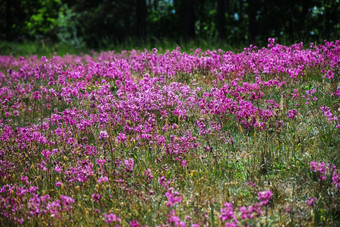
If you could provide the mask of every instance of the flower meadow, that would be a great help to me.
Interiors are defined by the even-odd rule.
[[[24,57],[0,56],[0,226],[16,225],[89,226],[235,226],[340,225],[340,41],[309,44],[307,48],[302,42],[289,46],[280,45],[270,37],[267,47],[260,48],[251,45],[242,51],[205,50],[197,49],[187,53],[178,48],[161,52],[156,49],[141,51],[103,52],[80,56],[72,55],[44,57],[30,56]]]

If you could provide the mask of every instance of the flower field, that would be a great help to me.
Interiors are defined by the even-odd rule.
[[[142,51],[104,52],[81,56],[72,55],[43,57],[30,56],[26,57],[0,56],[0,225],[109,226],[237,226],[340,225],[340,118],[340,41],[311,44],[306,48],[300,43],[289,46],[280,45],[270,38],[266,48],[249,47],[237,52],[193,49],[190,53],[182,52],[180,48],[159,53],[157,49]]]

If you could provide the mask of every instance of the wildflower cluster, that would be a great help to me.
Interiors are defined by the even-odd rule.
[[[273,225],[301,223],[308,226],[311,218],[305,204],[317,204],[313,197],[306,199],[305,195],[316,195],[319,191],[314,187],[315,179],[322,184],[329,181],[333,186],[328,199],[316,202],[323,210],[321,220],[330,225],[338,225],[333,217],[337,212],[336,199],[340,186],[340,175],[335,166],[340,164],[336,157],[340,142],[338,115],[340,91],[339,78],[339,40],[305,48],[302,43],[285,46],[270,37],[267,47],[259,48],[252,45],[237,53],[221,50],[205,50],[197,49],[187,53],[178,48],[160,53],[157,49],[140,51],[104,52],[80,56],[72,55],[45,57],[30,56],[24,57],[0,56],[0,225],[70,225],[159,226],[255,225],[270,220]],[[321,156],[331,164],[310,161]],[[305,172],[314,174],[314,181],[305,178]],[[286,207],[290,215],[280,213]],[[252,201],[257,196],[258,202]]]
[[[340,171],[337,170],[335,165],[323,162],[318,162],[312,161],[310,164],[310,168],[312,172],[317,173],[318,173],[320,179],[324,181],[328,177],[332,179],[332,181],[336,188],[340,189]]]
[[[243,222],[247,223],[246,221],[253,219],[262,215],[262,212],[261,207],[267,205],[272,198],[272,192],[268,190],[269,191],[262,191],[258,193],[258,199],[260,202],[256,204],[250,205],[249,207],[243,206],[239,208],[240,218]],[[224,222],[226,222],[225,226],[236,226],[238,225],[240,221],[236,218],[236,215],[233,209],[233,205],[230,203],[225,203],[223,208],[221,209],[221,213],[218,217]]]

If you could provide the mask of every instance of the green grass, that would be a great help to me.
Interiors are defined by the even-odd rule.
[[[37,55],[38,57],[44,56],[51,57],[56,52],[58,56],[63,56],[66,54],[84,54],[88,53],[88,49],[84,47],[80,47],[78,48],[71,45],[66,44],[62,43],[53,43],[41,41],[41,42],[36,41],[36,42],[31,41],[21,42],[10,42],[4,41],[0,43],[0,55],[12,55],[16,57],[23,56]]]
[[[173,50],[180,46],[182,51],[189,52],[198,48],[205,50],[210,49],[220,49],[234,51],[242,50],[242,45],[237,46],[240,48],[231,47],[233,46],[229,43],[215,40],[208,41],[204,39],[197,39],[186,42],[183,39],[178,42],[166,39],[159,40],[155,39],[151,41],[139,41],[135,39],[130,39],[119,43],[111,41],[102,41],[98,48],[89,48],[84,44],[78,47],[65,43],[58,43],[39,41],[12,42],[4,41],[0,43],[0,55],[12,55],[16,57],[23,56],[37,55],[39,57],[44,56],[51,57],[55,52],[59,56],[63,56],[66,54],[74,54],[79,55],[91,53],[93,51],[99,52],[104,51],[111,51],[120,52],[126,50],[131,50],[133,49],[143,51],[146,49],[150,51],[154,48],[158,49],[159,53],[163,53],[167,50]]]

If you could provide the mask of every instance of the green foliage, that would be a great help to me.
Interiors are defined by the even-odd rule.
[[[340,35],[340,22],[339,18],[340,8],[340,0],[314,0],[308,1],[278,0],[274,1],[266,0],[248,0],[240,1],[232,0],[228,1],[224,0],[191,0],[189,5],[186,1],[174,0],[145,0],[147,4],[146,17],[145,15],[147,40],[152,44],[164,39],[178,43],[183,41],[188,42],[194,38],[198,39],[215,40],[219,35],[217,31],[222,30],[225,34],[222,40],[232,45],[243,45],[250,42],[259,46],[264,44],[268,37],[280,38],[281,43],[291,44],[300,41],[322,41],[326,39],[337,39]],[[55,42],[61,42],[78,48],[85,45],[91,48],[102,48],[132,41],[137,45],[142,45],[142,38],[138,32],[139,28],[137,17],[140,10],[134,0],[117,1],[99,0],[7,0],[0,4],[0,40],[19,41],[51,40]],[[224,2],[223,16],[218,18],[218,2]],[[194,37],[186,37],[188,23],[193,27]],[[192,8],[192,15],[187,17],[188,7]],[[194,24],[190,24],[188,20],[193,20]],[[217,20],[225,20],[224,24]]]
[[[25,23],[26,27],[27,30],[29,35],[36,38],[47,37],[51,37],[55,36],[55,31],[54,31],[58,25],[58,20],[57,20],[59,12],[61,8],[61,0],[48,0],[44,1],[39,1],[39,5],[36,10]]]
[[[60,9],[59,14],[57,19],[58,31],[57,36],[59,40],[63,43],[71,45],[76,47],[80,47],[84,45],[83,40],[82,38],[78,36],[78,33],[76,25],[77,25],[76,21],[77,15],[74,11],[67,6],[67,4],[63,4]]]

